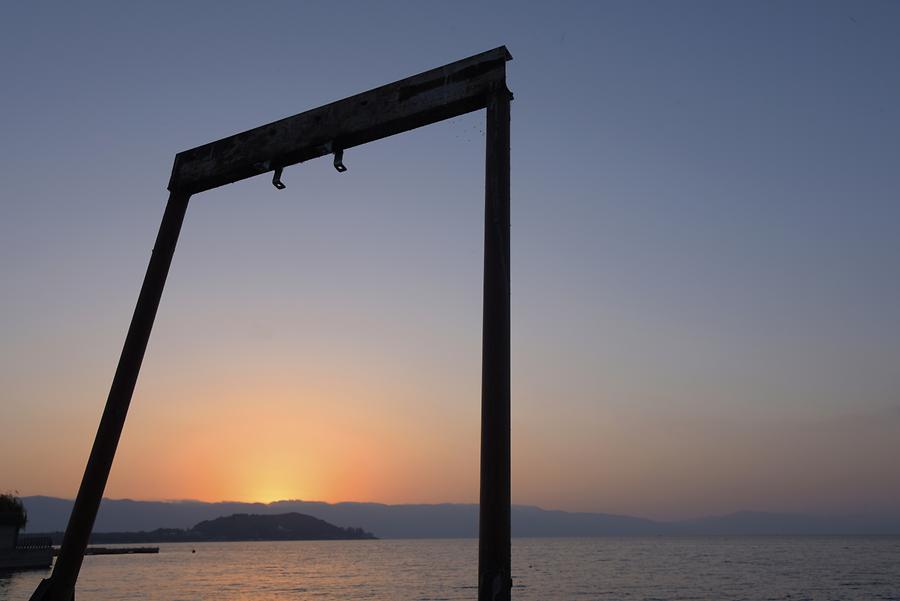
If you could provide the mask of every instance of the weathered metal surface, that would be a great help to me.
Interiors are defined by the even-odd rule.
[[[512,58],[504,46],[283,119],[179,153],[176,157],[168,189],[192,194],[376,140],[486,107],[488,92],[504,82],[506,61]]]

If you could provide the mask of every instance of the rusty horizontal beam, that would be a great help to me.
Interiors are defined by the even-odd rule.
[[[193,194],[376,140],[486,107],[490,91],[505,85],[505,62],[512,58],[503,46],[289,117],[176,154],[168,189],[173,192]]]

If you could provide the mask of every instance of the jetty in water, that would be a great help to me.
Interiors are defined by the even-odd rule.
[[[85,555],[116,555],[139,554],[155,554],[159,553],[159,547],[87,547],[85,551]],[[53,547],[53,556],[59,555],[59,547]]]
[[[17,528],[13,536],[3,536],[0,542],[0,570],[12,570],[45,569],[51,566],[53,554],[53,549],[50,537],[18,537]]]

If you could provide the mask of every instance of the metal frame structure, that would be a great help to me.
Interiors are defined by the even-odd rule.
[[[507,87],[505,63],[513,58],[504,46],[177,154],[168,186],[169,198],[104,410],[52,575],[41,582],[31,601],[73,601],[75,584],[109,475],[190,197],[195,194],[271,171],[276,189],[285,188],[280,176],[285,167],[333,153],[336,170],[344,172],[343,154],[346,149],[483,108],[486,112],[486,152],[482,375],[482,417],[480,479],[478,601],[506,601],[510,599],[510,338],[510,103],[512,96]]]

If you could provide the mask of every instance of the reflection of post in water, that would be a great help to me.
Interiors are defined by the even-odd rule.
[[[70,601],[110,471],[189,200],[191,195],[271,171],[275,188],[284,189],[283,174],[285,167],[333,153],[336,171],[347,171],[342,159],[346,149],[487,107],[482,405],[481,501],[479,536],[479,601],[510,599],[510,387],[509,104],[512,97],[506,86],[505,63],[512,58],[504,46],[474,56],[177,154],[168,187],[171,193],[129,330],[53,573],[37,587],[31,601]]]

